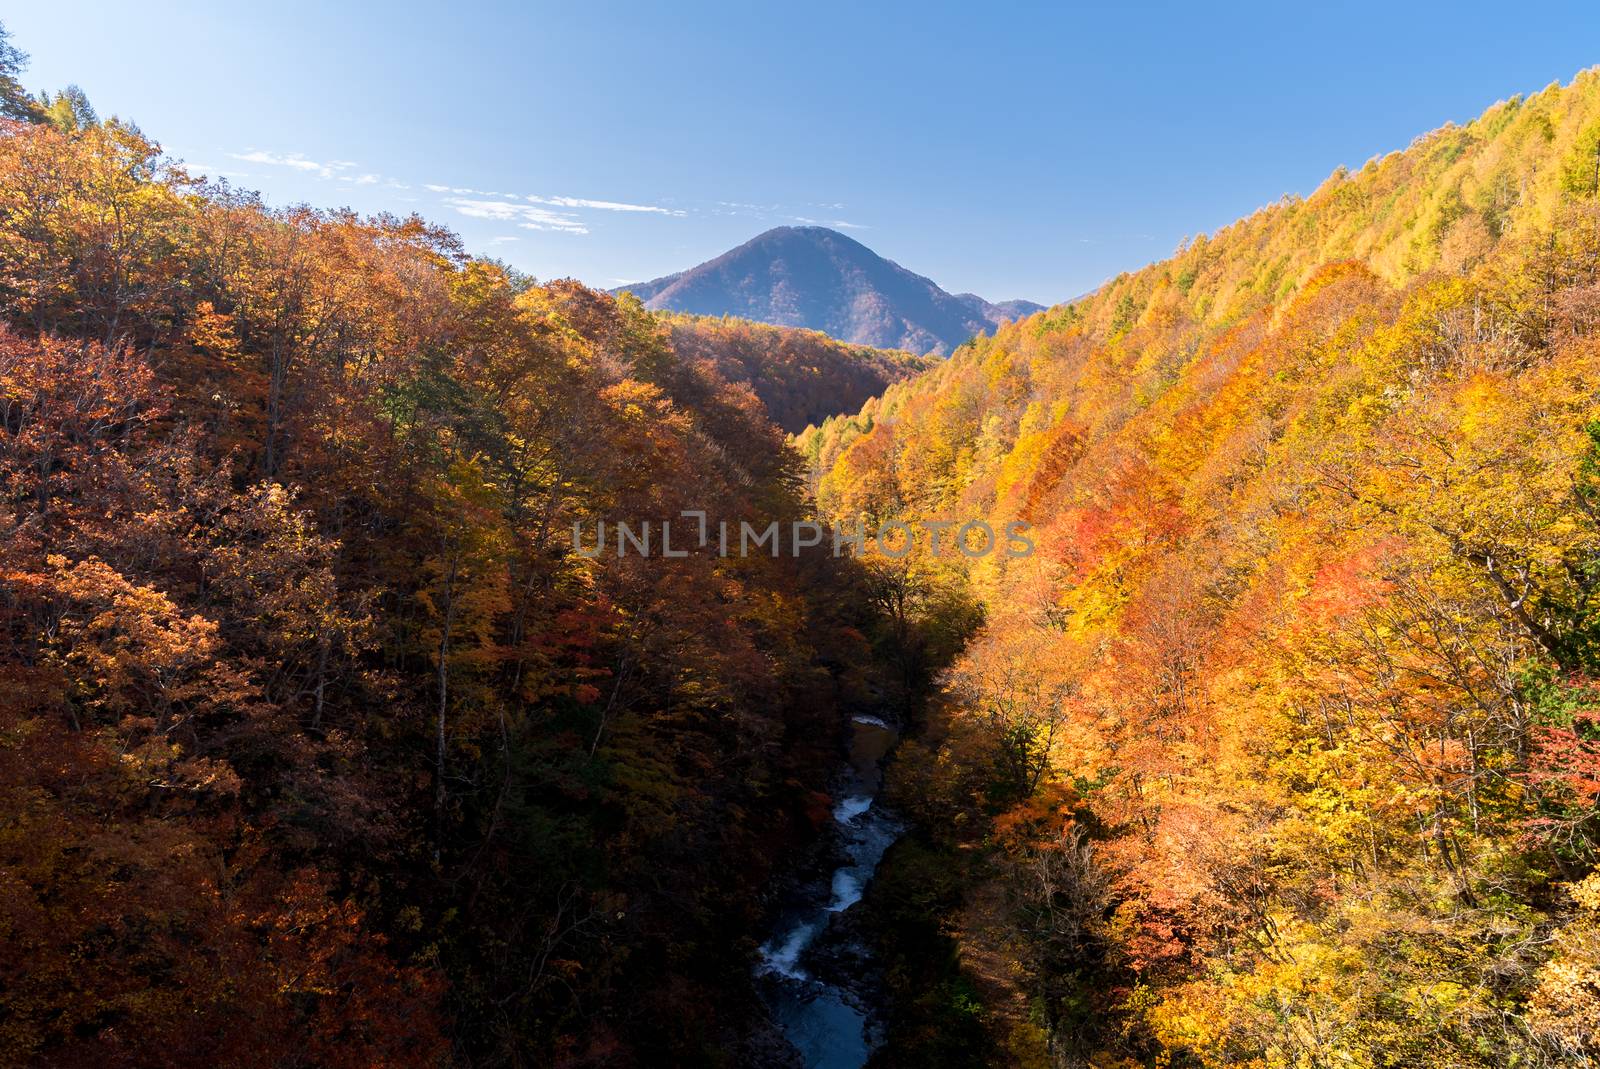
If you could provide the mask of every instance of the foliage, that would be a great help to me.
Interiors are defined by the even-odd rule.
[[[982,852],[957,903],[937,907],[966,961],[1012,958],[1020,970],[988,987],[985,1008],[995,1039],[1012,1044],[1038,1026],[1054,1065],[1532,1065],[1594,1061],[1592,873],[1600,843],[1600,743],[1595,692],[1600,556],[1600,316],[1595,315],[1600,209],[1592,195],[1600,77],[1593,71],[1330,179],[1312,195],[1271,206],[1081,300],[979,338],[942,365],[801,436],[822,509],[835,517],[1024,519],[1034,525],[1035,555],[965,569],[986,621],[950,674],[937,730],[906,746],[893,776],[908,808],[947,849]]]
[[[729,383],[748,383],[774,420],[783,430],[796,434],[838,412],[853,410],[888,386],[930,366],[930,360],[897,350],[883,350],[834,340],[818,331],[772,326],[729,317],[716,318],[664,313],[662,317],[671,325],[673,346],[686,360],[707,359]]]
[[[692,329],[568,281],[540,285],[464,255],[453,236],[417,220],[266,208],[254,197],[194,180],[131,126],[101,121],[70,91],[49,102],[50,122],[6,122],[0,141],[0,671],[1,915],[6,981],[0,994],[0,1062],[47,1065],[542,1065],[719,1064],[760,1014],[746,959],[766,916],[758,895],[778,861],[815,835],[815,796],[839,758],[840,726],[901,685],[877,651],[895,635],[874,613],[864,571],[822,552],[795,558],[585,558],[573,551],[572,525],[675,518],[684,508],[758,524],[806,517],[799,461],[759,400],[704,359]],[[768,342],[805,355],[829,344],[761,333],[737,345],[751,361]]]

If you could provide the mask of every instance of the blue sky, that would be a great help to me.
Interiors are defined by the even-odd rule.
[[[79,83],[101,112],[133,119],[177,157],[285,203],[418,213],[458,230],[473,251],[498,256],[540,277],[574,276],[600,287],[653,277],[702,261],[776,224],[831,224],[951,290],[1048,302],[1077,296],[1115,273],[1167,255],[1185,236],[1214,229],[1287,192],[1309,192],[1335,167],[1403,147],[1417,134],[1600,63],[1600,4],[1400,3],[1070,5],[664,3],[389,4],[384,10],[331,3],[77,3],[65,0],[0,14],[32,62],[22,81],[33,90]]]

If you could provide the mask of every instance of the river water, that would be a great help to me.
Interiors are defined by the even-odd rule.
[[[807,1069],[861,1069],[874,1048],[867,1018],[859,1007],[860,998],[844,986],[812,975],[805,963],[806,952],[836,917],[859,902],[882,856],[903,830],[903,824],[876,804],[882,781],[881,763],[898,738],[894,727],[875,717],[859,716],[852,719],[848,767],[832,813],[845,861],[826,880],[806,889],[800,902],[782,915],[771,939],[762,946],[756,971],[776,1024],[801,1054]]]

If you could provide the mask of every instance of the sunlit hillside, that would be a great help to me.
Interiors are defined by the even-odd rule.
[[[892,790],[928,833],[899,860],[903,871],[941,872],[932,918],[959,948],[954,974],[929,965],[884,1065],[917,1064],[963,1012],[951,991],[976,991],[985,1032],[1020,1064],[1387,1065],[1590,1064],[1600,1049],[1600,721],[1594,681],[1600,664],[1600,262],[1600,73],[1592,71],[1329,179],[1306,199],[1285,199],[1152,265],[964,347],[946,363],[800,439],[828,515],[1031,521],[1040,551],[1025,561],[923,561],[928,584],[970,581],[985,603],[988,622],[947,679],[946,701],[920,743],[902,745]]]

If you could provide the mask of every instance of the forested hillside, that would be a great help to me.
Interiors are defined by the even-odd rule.
[[[904,700],[906,631],[880,618],[864,571],[828,555],[622,559],[574,554],[572,525],[674,517],[685,508],[759,523],[805,515],[802,466],[753,394],[676,346],[686,328],[570,281],[536,285],[464,254],[453,236],[418,220],[268,208],[251,195],[193,178],[135,129],[80,107],[48,109],[10,93],[0,137],[0,960],[0,1060],[6,1064],[251,1066],[760,1064],[744,1047],[762,1017],[748,974],[773,864],[830,821],[825,786],[849,715]]]
[[[890,385],[932,365],[930,360],[899,350],[882,350],[835,340],[817,331],[767,325],[729,317],[716,318],[664,313],[658,316],[670,325],[672,345],[683,358],[708,360],[719,376],[734,384],[749,384],[777,426],[793,435],[838,413],[853,411]]]
[[[900,946],[899,1003],[879,1065],[1591,1065],[1600,1057],[1600,604],[1600,75],[1593,71],[1415,142],[1182,248],[1172,257],[964,347],[945,364],[803,437],[824,510],[834,515],[1031,521],[1040,551],[1025,561],[945,559],[985,602],[989,621],[948,678],[947,698],[918,741],[902,745],[890,790],[920,830],[892,854],[871,909],[901,928],[952,941],[953,964]]]

